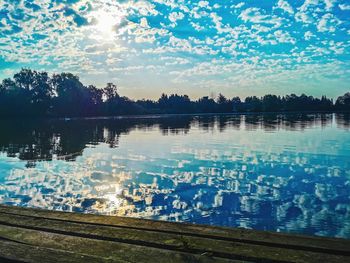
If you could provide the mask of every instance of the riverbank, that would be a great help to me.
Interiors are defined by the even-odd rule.
[[[185,117],[208,116],[224,116],[255,115],[284,115],[307,114],[350,114],[350,112],[346,112],[324,111],[290,111],[288,112],[279,111],[275,112],[240,112],[206,113],[173,113],[151,114],[129,115],[103,116],[87,117],[78,117],[66,118],[62,117],[54,118],[52,119],[67,120],[65,121],[72,120],[79,120],[83,119],[88,120],[95,120],[130,119],[155,119],[162,118],[181,117]]]
[[[19,120],[17,121],[37,120],[35,121],[56,120],[70,121],[75,120],[109,120],[132,119],[156,119],[176,117],[184,117],[207,116],[234,116],[245,115],[250,116],[257,115],[261,116],[276,115],[293,115],[300,114],[304,115],[311,114],[350,114],[350,111],[277,111],[265,112],[261,111],[259,112],[230,112],[194,113],[164,113],[146,114],[124,115],[102,116],[88,116],[66,117],[62,116],[30,117],[15,117],[11,116],[8,118],[0,117],[0,121]]]
[[[0,205],[0,260],[14,262],[168,262],[311,262],[348,262],[350,258],[350,240],[296,235],[240,229],[206,226],[146,220],[120,217],[102,216],[50,211],[6,206]]]

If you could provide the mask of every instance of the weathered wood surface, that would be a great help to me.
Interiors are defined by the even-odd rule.
[[[0,260],[9,260],[15,262],[168,262],[269,262],[350,262],[350,240],[302,236],[249,230],[205,226],[116,217],[90,215],[14,207],[0,206]]]

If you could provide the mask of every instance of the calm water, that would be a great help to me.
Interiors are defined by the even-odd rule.
[[[0,121],[0,202],[6,204],[78,212],[115,215],[236,227],[350,238],[350,115],[318,115],[270,115],[173,117],[161,118],[102,120],[40,121]]]

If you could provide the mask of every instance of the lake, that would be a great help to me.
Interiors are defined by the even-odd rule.
[[[9,205],[88,213],[113,215],[161,220],[246,228],[334,237],[350,238],[350,114],[296,114],[280,115],[276,114],[252,115],[183,116],[82,120],[0,121],[0,203]]]

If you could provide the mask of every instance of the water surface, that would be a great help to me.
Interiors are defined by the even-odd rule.
[[[0,121],[0,202],[4,204],[87,213],[103,214],[246,228],[336,237],[350,238],[350,116],[345,114],[291,114],[285,115],[178,116],[155,118],[131,118],[107,120]]]

